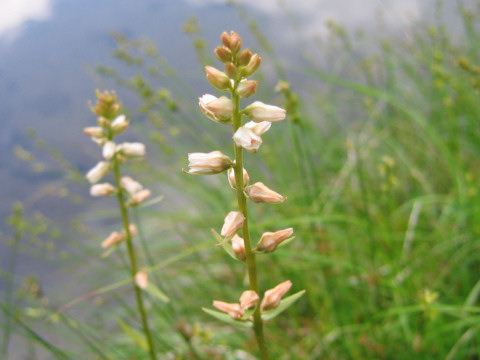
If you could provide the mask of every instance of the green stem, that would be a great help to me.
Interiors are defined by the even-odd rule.
[[[245,184],[243,178],[243,151],[241,147],[234,144],[235,158],[235,164],[234,168],[238,206],[240,212],[244,215],[243,234],[245,247],[246,259],[250,288],[258,294],[259,292],[257,272],[256,259],[255,253],[253,252],[251,242],[248,224],[248,213],[246,197],[244,191]],[[264,337],[263,324],[260,312],[260,306],[257,307],[253,315],[253,328],[258,346],[260,350],[262,360],[269,360],[270,358]],[[232,99],[234,107],[233,112],[233,130],[235,133],[241,125],[241,116],[239,108],[240,104],[240,98],[233,89],[232,94]]]
[[[118,202],[121,214],[127,247],[128,256],[130,261],[130,266],[132,278],[134,278],[138,270],[134,246],[133,245],[132,236],[129,227],[129,219],[123,191],[120,185],[120,173],[119,162],[115,154],[113,161],[113,170],[116,186],[118,190],[117,194]],[[152,336],[148,324],[146,313],[140,288],[133,282],[134,289],[138,310],[140,314],[144,332],[147,341],[149,354],[151,360],[156,360],[156,358]]]

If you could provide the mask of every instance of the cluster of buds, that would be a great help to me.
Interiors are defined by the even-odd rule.
[[[239,300],[239,303],[228,303],[217,300],[213,301],[213,306],[229,315],[232,319],[242,321],[251,320],[251,316],[257,306],[260,303],[260,311],[264,312],[275,309],[279,306],[283,296],[289,291],[292,285],[291,281],[288,280],[281,283],[273,288],[266,291],[261,302],[260,298],[256,292],[252,290],[248,290],[243,292]]]
[[[286,119],[286,111],[279,107],[255,101],[240,109],[240,98],[248,98],[255,94],[258,82],[248,78],[257,71],[261,63],[261,57],[248,49],[242,49],[242,38],[234,31],[229,34],[225,32],[221,35],[221,44],[214,51],[216,57],[224,66],[223,70],[210,66],[205,67],[207,81],[216,89],[230,93],[230,97],[206,94],[199,98],[199,106],[202,113],[211,120],[220,124],[232,126],[233,141],[235,145],[235,161],[220,151],[214,151],[207,153],[188,153],[189,167],[187,174],[208,175],[226,172],[229,185],[236,191],[239,198],[248,198],[255,203],[279,204],[285,201],[286,197],[271,189],[260,181],[250,185],[250,177],[247,170],[243,168],[243,157],[238,157],[244,149],[252,154],[258,152],[262,144],[262,137],[271,127],[273,123]],[[231,256],[243,262],[255,261],[255,254],[269,253],[293,239],[293,229],[289,228],[273,232],[265,232],[255,247],[250,245],[250,235],[245,233],[247,217],[247,209],[242,208],[237,211],[231,211],[226,215],[220,235],[214,231],[220,243]],[[282,297],[291,287],[291,282],[287,281],[266,292],[259,306],[260,298],[253,289],[243,293],[238,303],[213,302],[216,308],[229,314],[232,319],[244,321],[251,320],[252,310],[257,308],[261,312],[271,310],[279,306]]]
[[[144,189],[142,185],[128,176],[122,177],[120,183],[120,190],[108,182],[98,183],[111,172],[114,166],[114,162],[120,163],[126,161],[129,157],[145,156],[145,144],[137,142],[131,142],[115,143],[114,138],[129,127],[129,123],[124,115],[120,114],[121,108],[121,104],[117,101],[115,92],[102,92],[96,91],[97,103],[91,107],[92,111],[98,116],[97,121],[98,126],[85,128],[84,133],[91,137],[93,141],[101,147],[103,160],[98,162],[92,169],[87,172],[86,177],[91,184],[90,193],[93,196],[104,196],[117,195],[120,191],[128,197],[127,206],[134,206],[138,205],[151,195],[150,190]],[[106,248],[121,243],[126,235],[120,232],[112,232],[102,243],[102,247]],[[133,236],[136,232],[136,228],[131,226],[130,231]]]

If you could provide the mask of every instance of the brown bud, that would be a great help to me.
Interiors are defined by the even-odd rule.
[[[243,98],[247,98],[256,93],[256,90],[258,82],[257,81],[249,80],[242,80],[238,86],[237,89],[237,94]]]
[[[248,49],[244,49],[237,57],[238,65],[243,66],[247,65],[249,62],[252,56],[252,54],[251,50],[247,48]]]
[[[290,289],[292,285],[291,281],[287,280],[288,281],[283,282],[272,289],[266,291],[263,298],[261,305],[261,311],[273,309],[277,307],[280,303],[282,298]]]
[[[231,240],[232,247],[233,251],[237,258],[243,261],[247,260],[246,259],[246,255],[245,248],[244,239],[239,236],[236,233]]]
[[[250,186],[246,187],[245,191],[248,197],[253,201],[257,203],[266,203],[275,204],[284,202],[287,198],[280,194],[270,189],[261,182],[258,182]]]
[[[258,54],[254,54],[250,59],[250,60],[246,66],[242,67],[242,72],[243,76],[247,77],[253,74],[259,67],[261,63],[261,58]]]
[[[227,238],[232,236],[239,230],[243,227],[244,221],[245,219],[242,213],[238,211],[232,211],[227,214],[227,215],[224,220],[224,224],[221,230],[221,235]]]
[[[228,303],[220,301],[215,300],[213,303],[213,306],[220,310],[225,312],[233,318],[233,319],[238,320],[243,316],[244,312],[244,311],[238,303]]]
[[[223,72],[211,66],[206,66],[205,68],[207,80],[215,87],[221,90],[225,90],[229,88],[231,84],[230,82],[230,78]]]
[[[246,310],[250,308],[255,307],[258,303],[260,298],[256,292],[252,290],[248,290],[243,292],[240,298],[240,305],[243,310]]]
[[[113,245],[118,244],[123,241],[124,237],[122,233],[115,231],[114,231],[101,243],[102,248],[107,248]]]
[[[225,72],[228,77],[232,79],[237,79],[238,77],[239,72],[237,67],[231,62],[230,62],[225,65]]]
[[[218,60],[224,63],[230,62],[232,59],[232,57],[230,49],[224,46],[218,46],[214,51],[214,53]]]
[[[293,228],[289,228],[274,232],[267,232],[263,233],[260,240],[257,245],[257,249],[261,251],[269,252],[273,252],[277,247],[281,243],[293,235]]]
[[[238,52],[241,48],[242,44],[242,40],[238,33],[231,31],[230,36],[230,48],[232,52],[233,53],[234,53]]]
[[[222,42],[225,47],[230,48],[230,37],[227,32],[223,32],[221,35],[221,40]]]

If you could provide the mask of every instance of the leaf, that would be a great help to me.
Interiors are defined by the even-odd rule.
[[[169,302],[170,300],[168,296],[161,290],[156,285],[149,282],[147,286],[144,290],[152,295],[157,298],[164,302]]]
[[[307,291],[303,290],[302,290],[288,297],[283,299],[280,303],[279,306],[274,309],[266,311],[262,314],[262,319],[265,320],[269,320],[274,318],[278,315],[284,311],[289,307],[296,301]]]
[[[119,318],[118,317],[117,321],[120,326],[124,331],[125,333],[131,337],[134,341],[136,343],[141,347],[146,350],[148,350],[148,346],[146,341],[142,333],[141,333],[137,330],[132,328],[124,322]]]
[[[241,260],[237,258],[230,243],[231,237],[225,238],[224,238],[213,229],[211,229],[218,243],[216,244],[221,246],[227,253],[230,256],[234,259],[238,261],[242,261]]]
[[[235,320],[227,314],[225,313],[210,309],[206,308],[202,308],[203,311],[219,320],[231,325],[240,327],[245,328],[249,328],[253,327],[251,322],[247,322]]]
[[[117,245],[111,246],[104,252],[102,253],[100,257],[102,258],[106,258],[107,257],[111,254],[118,248],[118,243]]]

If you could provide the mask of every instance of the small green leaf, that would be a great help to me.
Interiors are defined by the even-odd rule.
[[[106,251],[102,253],[100,257],[103,258],[105,258],[112,254],[118,247],[118,243],[117,245],[110,246]]]
[[[230,243],[231,237],[225,238],[223,237],[219,234],[213,229],[211,229],[217,241],[217,246],[222,246],[222,247],[227,253],[230,256],[234,259],[240,261],[236,256]]]
[[[303,290],[302,290],[288,297],[283,299],[280,303],[279,306],[274,309],[266,311],[262,314],[262,319],[265,320],[269,320],[274,318],[278,315],[284,311],[289,307],[296,301],[307,291]]]
[[[155,285],[150,282],[149,282],[147,286],[144,290],[146,291],[155,297],[161,300],[161,301],[168,302],[170,301],[169,297],[161,290]]]
[[[252,327],[252,323],[243,321],[235,320],[227,314],[225,313],[210,309],[206,308],[202,308],[203,311],[219,320],[231,325],[240,327],[245,328],[250,328]]]
[[[124,332],[132,338],[138,345],[146,350],[148,349],[148,346],[146,341],[143,335],[137,330],[132,328],[124,322],[119,318],[118,317],[117,321],[120,326],[124,331]]]

